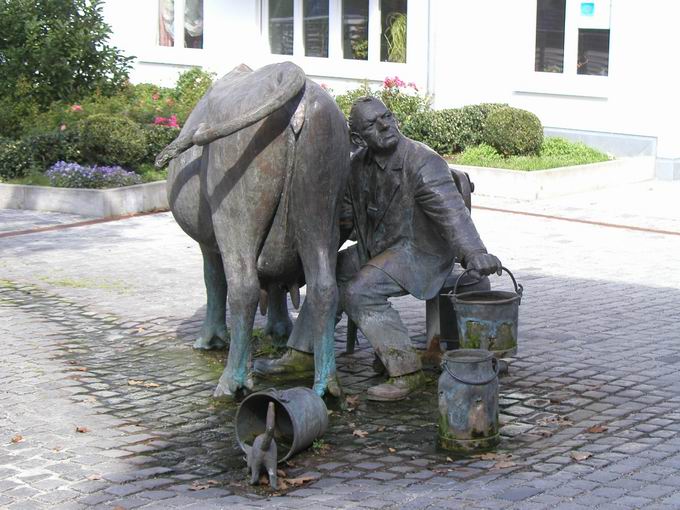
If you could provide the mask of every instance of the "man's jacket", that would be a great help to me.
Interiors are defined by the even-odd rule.
[[[473,253],[487,253],[462,198],[456,187],[447,164],[440,156],[423,144],[403,137],[396,149],[386,161],[375,160],[369,149],[362,148],[352,156],[352,165],[341,223],[344,227],[353,226],[362,263],[381,269],[411,294],[420,299],[430,299],[438,293],[452,269],[455,259],[462,261]]]

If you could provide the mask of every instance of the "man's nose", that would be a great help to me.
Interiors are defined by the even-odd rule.
[[[382,130],[386,129],[389,125],[389,124],[385,119],[379,118],[377,120],[377,124],[379,129]]]

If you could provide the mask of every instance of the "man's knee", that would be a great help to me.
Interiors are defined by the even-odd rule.
[[[355,311],[362,308],[365,304],[366,300],[366,286],[361,280],[354,278],[344,284],[341,289],[343,306],[350,315]]]

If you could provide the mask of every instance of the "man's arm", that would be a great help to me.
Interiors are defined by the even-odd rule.
[[[423,165],[418,172],[418,180],[416,184],[415,199],[425,213],[438,228],[439,232],[444,238],[464,267],[475,270],[476,273],[487,274],[500,270],[501,263],[495,256],[488,254],[486,249],[472,221],[471,217],[462,197],[457,189],[453,180],[447,163],[439,156],[431,154],[425,160]]]

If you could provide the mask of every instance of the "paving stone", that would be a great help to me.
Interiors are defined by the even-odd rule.
[[[680,381],[680,345],[676,345],[680,278],[673,270],[673,254],[680,250],[678,237],[478,210],[473,213],[488,246],[503,246],[502,256],[526,289],[520,313],[520,348],[500,386],[504,425],[498,459],[446,459],[447,453],[435,451],[436,383],[398,405],[362,402],[354,413],[334,413],[325,439],[331,448],[325,453],[305,452],[295,458],[296,468],[286,468],[290,477],[313,473],[319,478],[281,498],[270,498],[267,489],[247,486],[245,463],[232,435],[235,406],[213,402],[211,394],[226,354],[195,352],[190,347],[205,314],[200,254],[167,213],[76,229],[4,238],[0,266],[0,384],[7,390],[0,394],[0,429],[23,434],[26,441],[14,445],[0,439],[0,504],[10,508],[79,507],[220,508],[574,508],[678,508],[680,487],[680,400],[672,390]],[[372,352],[364,340],[354,354],[337,357],[341,380],[349,394],[363,395],[368,386],[378,383],[371,370]],[[411,297],[394,300],[417,345],[423,345],[424,305]],[[569,458],[572,451],[590,451],[594,457],[579,463]],[[344,350],[345,320],[338,327],[336,349]],[[594,435],[583,431],[601,423],[609,428]],[[370,432],[366,439],[351,437],[356,428]],[[655,349],[650,351],[646,337],[655,330]],[[131,379],[156,384],[148,387],[128,384]],[[91,430],[79,435],[74,428],[84,424]],[[499,468],[507,454],[513,466]],[[202,490],[190,490],[192,484],[209,486]],[[57,503],[67,493],[74,499]],[[663,291],[656,285],[663,273]]]

